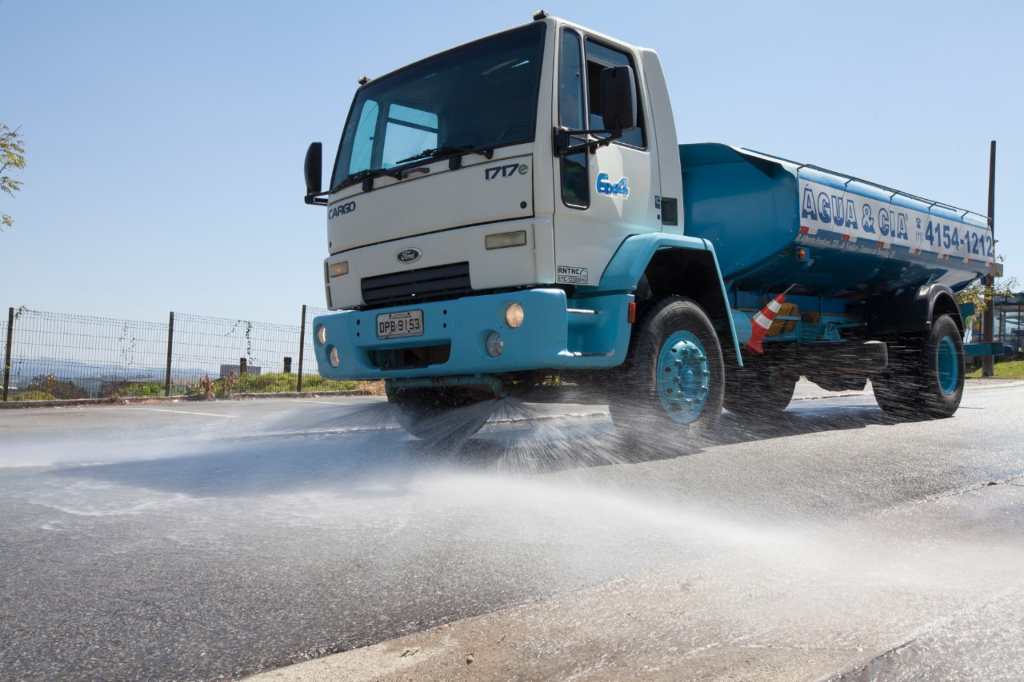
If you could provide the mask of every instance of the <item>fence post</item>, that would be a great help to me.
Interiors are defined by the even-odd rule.
[[[171,388],[172,355],[174,330],[174,313],[172,310],[169,314],[166,361],[165,382],[165,397],[169,397]]]
[[[9,308],[4,361],[2,396],[3,402],[8,401],[8,395],[11,367],[12,340],[13,336],[14,312],[14,307]]]
[[[301,310],[300,334],[299,345],[297,384],[297,392],[302,393],[303,373],[304,349],[305,331],[307,310],[307,306],[303,303]]]

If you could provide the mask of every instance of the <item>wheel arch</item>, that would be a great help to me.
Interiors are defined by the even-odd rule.
[[[933,285],[939,288],[930,299],[928,318],[930,322],[934,322],[940,315],[949,314],[959,329],[961,339],[965,331],[965,326],[954,293],[947,287],[939,285]]]
[[[869,301],[867,315],[869,333],[882,336],[887,335],[927,332],[936,318],[944,314],[949,314],[963,336],[965,326],[954,293],[949,287],[941,284],[930,284],[894,294],[896,295],[882,294]]]
[[[639,318],[646,307],[667,296],[676,295],[691,299],[705,311],[717,331],[723,350],[730,347],[736,363],[742,365],[739,342],[714,247],[707,240],[679,235],[653,233],[629,237],[622,242],[602,275],[599,288],[606,291],[620,291],[636,294]]]

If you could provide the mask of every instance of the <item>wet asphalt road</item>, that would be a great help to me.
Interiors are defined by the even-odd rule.
[[[860,559],[890,552],[894,537],[923,540],[912,556],[887,556],[909,598],[888,601],[865,587],[874,568],[847,575],[835,566],[827,571],[844,589],[807,593],[807,599],[826,600],[845,626],[821,647],[852,653],[786,669],[785,677],[913,678],[915,673],[985,672],[988,679],[1024,673],[1020,612],[1024,539],[1024,474],[1023,383],[972,384],[957,417],[939,422],[894,424],[885,420],[869,395],[823,398],[810,391],[776,423],[750,428],[732,421],[722,441],[688,453],[662,443],[650,452],[619,451],[601,406],[505,406],[498,421],[456,452],[439,452],[410,439],[394,425],[388,407],[375,399],[283,400],[0,411],[0,677],[7,679],[230,679],[387,640],[516,605],[555,602],[637,576],[670,574],[685,581],[713,569],[718,606],[701,616],[752,622],[783,644],[802,641],[801,625],[766,609],[744,614],[736,590],[758,590],[759,573],[738,547],[781,547],[820,560],[819,546],[857,546]],[[1002,640],[963,614],[970,604],[984,605]],[[955,518],[929,511],[951,497],[971,506]],[[787,576],[790,613],[809,606]],[[934,575],[914,562],[933,551],[944,560]],[[772,572],[793,576],[765,559],[765,589],[777,589]],[[725,650],[715,663],[735,672],[741,661]],[[550,668],[523,672],[525,677],[562,676]],[[923,650],[906,676],[905,662],[916,646]],[[623,656],[621,675],[643,662]],[[580,603],[575,618],[599,616]],[[901,617],[879,622],[887,607]]]

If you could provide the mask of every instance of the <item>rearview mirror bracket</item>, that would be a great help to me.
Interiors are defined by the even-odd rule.
[[[599,147],[605,146],[622,137],[622,130],[591,129],[579,130],[572,130],[564,128],[554,128],[553,148],[555,155],[560,157],[586,151],[594,155]],[[572,137],[583,137],[588,138],[585,142],[573,144]],[[599,135],[604,136],[596,139],[589,139],[589,137]]]

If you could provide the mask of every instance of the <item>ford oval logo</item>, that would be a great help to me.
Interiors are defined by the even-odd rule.
[[[399,262],[403,264],[410,264],[419,260],[422,254],[420,250],[416,248],[409,248],[398,252],[396,257]]]

